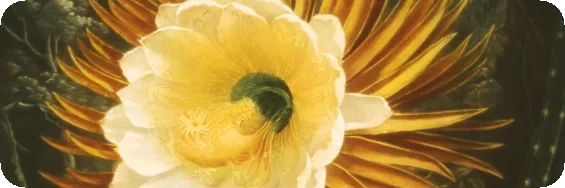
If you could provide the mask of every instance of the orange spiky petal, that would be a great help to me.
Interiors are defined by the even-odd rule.
[[[105,97],[112,99],[116,101],[120,101],[118,97],[114,92],[110,91],[96,83],[92,81],[86,77],[81,73],[79,71],[63,62],[60,58],[57,58],[57,62],[62,71],[74,81],[79,84],[85,87],[90,89],[95,92]]]
[[[79,38],[77,38],[77,45],[85,58],[88,61],[98,69],[110,76],[114,78],[123,82],[127,82],[124,76],[123,75],[121,68],[117,65],[119,63],[115,62],[112,62],[112,60],[107,59],[94,52],[89,49],[83,41]]]
[[[62,188],[103,188],[108,186],[98,185],[89,184],[87,183],[78,181],[65,178],[59,177],[43,172],[39,172],[40,175],[49,181],[58,186]]]
[[[87,137],[78,135],[66,130],[65,133],[73,143],[83,150],[87,153],[93,156],[108,160],[119,161],[121,161],[121,157],[119,155],[116,150],[116,146],[98,141]]]
[[[151,33],[156,30],[156,26],[151,26],[150,24],[145,22],[134,15],[132,13],[125,10],[121,7],[113,0],[108,0],[109,8],[113,15],[125,25],[132,29],[132,30],[140,36],[145,36]]]
[[[69,174],[78,180],[82,181],[83,182],[95,185],[109,185],[111,182],[114,175],[113,172],[83,172],[79,171],[69,168],[66,169],[66,170],[68,174]]]
[[[68,99],[56,93],[52,93],[57,100],[68,112],[81,118],[92,122],[98,122],[104,118],[105,114],[94,109],[82,106],[74,103]]]
[[[126,86],[128,82],[126,82],[101,71],[93,67],[89,64],[77,56],[76,55],[70,46],[68,49],[69,55],[75,64],[84,75],[92,81],[103,87],[109,91],[116,92]]]
[[[87,153],[83,150],[79,148],[75,145],[71,143],[63,143],[54,139],[43,136],[41,136],[41,139],[50,146],[62,152],[74,155],[88,156],[89,154]]]
[[[444,131],[460,132],[481,131],[485,131],[492,130],[507,126],[508,125],[514,122],[514,120],[512,119],[507,119],[503,120],[499,120],[483,122],[473,121],[467,121],[456,124],[452,126],[441,128],[437,130]]]
[[[340,165],[336,163],[332,163],[326,167],[327,175],[326,182],[326,186],[327,186],[331,188],[368,188],[361,181],[348,171]]]
[[[137,46],[141,45],[139,41],[139,39],[142,37],[140,36],[134,32],[123,23],[117,19],[106,10],[97,2],[94,0],[88,0],[91,6],[100,18],[119,35],[126,41],[132,45]]]
[[[109,44],[107,43],[91,31],[88,29],[86,29],[86,35],[94,49],[101,55],[105,57],[107,59],[111,60],[110,62],[116,63],[123,57],[123,53]]]
[[[103,134],[104,132],[100,125],[96,122],[88,121],[90,120],[83,119],[78,116],[71,113],[55,105],[48,102],[45,102],[46,106],[55,114],[60,118],[66,122],[80,129],[90,132],[99,134]]]

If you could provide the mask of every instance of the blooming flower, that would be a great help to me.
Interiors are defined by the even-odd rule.
[[[75,67],[57,59],[61,70],[74,81],[119,104],[108,112],[102,112],[75,103],[55,93],[59,106],[46,102],[53,113],[71,125],[92,134],[88,136],[65,129],[66,141],[42,137],[46,143],[65,153],[100,158],[118,164],[117,168],[91,172],[68,168],[68,173],[73,179],[58,177],[40,171],[43,177],[62,187],[90,187],[94,186],[127,187],[424,187],[438,187],[414,169],[428,171],[455,182],[456,176],[444,163],[450,163],[475,169],[502,178],[502,174],[489,164],[456,150],[485,150],[498,148],[504,144],[464,140],[426,131],[431,130],[466,132],[493,130],[508,125],[513,120],[466,121],[483,112],[486,108],[452,110],[428,112],[402,112],[414,104],[452,90],[470,80],[487,61],[481,58],[494,28],[490,29],[477,44],[469,47],[470,35],[449,52],[443,52],[455,35],[449,29],[469,1],[463,0],[451,7],[448,0],[421,1],[405,0],[394,3],[390,1],[340,0],[233,0],[187,0],[108,0],[108,10],[95,0],[88,0],[96,14],[126,42],[134,47],[125,54],[87,29],[88,46],[81,39],[77,42],[82,58],[69,48],[69,55]],[[106,140],[96,138],[91,135],[104,135]]]
[[[344,32],[338,18],[332,15],[316,15],[308,23],[296,16],[290,8],[278,1],[244,0],[194,0],[179,4],[165,4],[160,7],[156,19],[158,30],[143,38],[140,46],[127,53],[120,62],[123,72],[130,84],[116,93],[123,104],[109,111],[102,124],[107,139],[117,144],[118,152],[124,161],[118,168],[112,186],[117,187],[128,187],[141,184],[145,187],[162,187],[180,184],[186,187],[220,186],[297,187],[325,187],[325,166],[331,163],[340,151],[346,130],[375,127],[393,115],[385,98],[345,92],[345,77],[341,64],[345,46]]]

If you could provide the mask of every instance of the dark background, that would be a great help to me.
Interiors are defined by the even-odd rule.
[[[496,32],[485,56],[489,58],[489,63],[469,84],[449,94],[427,101],[408,110],[428,110],[485,106],[493,109],[480,118],[489,119],[513,118],[517,121],[510,126],[493,132],[460,136],[484,140],[504,142],[506,146],[499,150],[478,152],[473,154],[495,166],[506,176],[501,180],[477,171],[454,166],[459,182],[446,183],[445,187],[477,188],[484,187],[540,187],[553,183],[562,175],[565,158],[565,146],[562,141],[555,140],[564,136],[559,116],[565,106],[565,61],[563,53],[565,49],[565,32],[562,15],[557,8],[548,3],[535,0],[473,0],[453,29],[464,36],[470,33],[480,37],[492,24],[496,24]],[[92,170],[109,168],[104,162],[64,155],[48,146],[40,138],[41,134],[58,139],[61,127],[65,124],[46,111],[41,102],[54,99],[50,92],[56,92],[81,103],[104,111],[113,106],[111,102],[79,86],[58,71],[52,63],[54,56],[65,57],[65,47],[74,45],[75,36],[84,36],[84,28],[87,27],[118,45],[125,46],[92,12],[84,0],[29,0],[10,7],[3,15],[0,35],[0,139],[2,171],[11,182],[29,187],[53,187],[36,173],[42,171],[54,174],[63,174],[65,166],[73,166],[79,169]],[[557,147],[552,159],[551,146]]]

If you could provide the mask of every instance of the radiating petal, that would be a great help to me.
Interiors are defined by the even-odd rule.
[[[310,188],[323,188],[325,187],[326,177],[326,169],[327,168],[323,167],[318,169],[313,169],[311,176],[307,183],[307,187]]]
[[[118,152],[122,157],[125,164],[140,174],[146,176],[153,176],[162,173],[180,165],[182,163],[173,157],[175,156],[170,155],[164,145],[148,134],[133,132],[127,132],[118,146]]]
[[[134,127],[130,120],[126,116],[122,105],[118,105],[107,112],[106,116],[104,118],[101,122],[102,130],[103,128],[105,138],[112,143],[117,144],[121,141],[125,133],[129,130],[133,130]]]
[[[177,25],[181,27],[191,29],[195,31],[199,32],[207,36],[211,39],[216,37],[216,31],[219,20],[222,10],[223,6],[212,0],[193,0],[191,1],[187,1],[181,5],[178,9],[177,13]]]
[[[190,106],[189,98],[185,96],[189,91],[184,91],[182,85],[170,82],[159,78],[153,75],[147,75],[132,83],[127,87],[121,90],[117,94],[121,98],[125,113],[134,126],[144,128],[168,127],[181,116],[179,115]]]
[[[151,74],[152,72],[147,62],[147,57],[146,57],[144,49],[142,47],[138,47],[134,49],[125,54],[123,58],[121,59],[119,63],[124,75],[130,83],[144,76],[144,75]]]
[[[337,119],[335,120],[331,130],[327,138],[323,139],[321,145],[313,145],[314,151],[311,151],[312,167],[313,169],[317,169],[322,168],[327,165],[331,163],[339,153],[340,150],[343,143],[345,131],[344,122],[343,118],[339,112]]]
[[[371,128],[376,127],[380,125],[392,116],[392,111],[387,102],[384,98],[376,96],[371,96],[359,94],[346,94],[341,104],[340,109],[342,113],[347,131],[351,130],[360,129]]]
[[[311,160],[308,154],[303,150],[302,150],[299,155],[300,155],[299,160],[295,167],[288,172],[282,175],[279,182],[279,187],[282,188],[308,188],[307,183],[313,174],[312,173],[312,167]]]
[[[225,83],[233,85],[237,80],[243,76],[241,72],[236,72],[241,69],[228,58],[218,44],[213,42],[204,35],[195,31],[178,27],[170,27],[160,30],[141,40],[146,53],[149,64],[155,75],[168,80],[185,84],[192,87],[198,87],[209,89],[214,86]],[[210,82],[220,82],[216,84]]]
[[[171,26],[176,26],[177,24],[177,10],[179,9],[180,5],[181,4],[164,4],[160,6],[155,21],[158,28],[165,28]]]
[[[274,20],[275,18],[284,14],[286,14],[293,13],[292,9],[291,9],[279,0],[219,0],[217,1],[224,4],[231,3],[240,3],[251,8],[257,12],[257,13],[268,21]]]
[[[141,186],[140,188],[206,188],[206,186],[200,183],[198,179],[194,179],[187,176],[184,171],[180,168],[176,168],[165,173],[152,178]]]
[[[315,16],[314,16],[310,22],[310,25],[314,31],[317,35],[319,39],[324,39],[317,41],[317,46],[320,53],[328,53],[332,55],[338,59],[341,66],[341,60],[344,54],[345,44],[345,35],[340,22],[338,18],[332,15],[320,14]]]
[[[112,188],[137,188],[142,185],[146,180],[147,182],[147,177],[145,177],[136,172],[125,164],[121,162],[117,167],[112,181],[109,187]]]

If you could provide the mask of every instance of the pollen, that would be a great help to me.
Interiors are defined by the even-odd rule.
[[[207,118],[207,113],[201,110],[191,110],[193,111],[188,111],[184,112],[182,117],[181,118],[181,129],[183,137],[191,137],[196,139],[194,140],[200,140],[201,136],[209,131],[210,131],[210,122]]]

